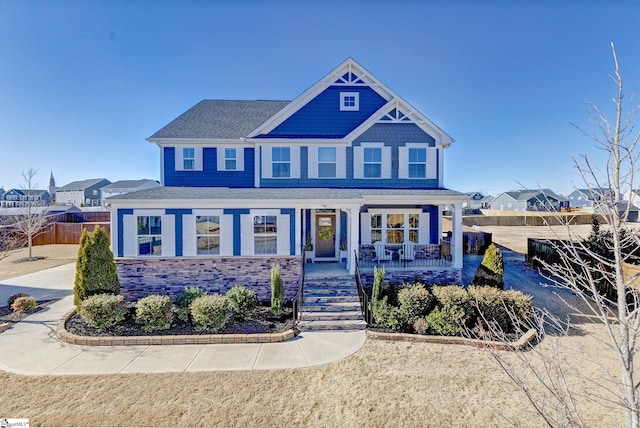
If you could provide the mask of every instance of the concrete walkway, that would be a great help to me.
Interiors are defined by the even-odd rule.
[[[219,370],[255,370],[311,367],[338,361],[358,351],[366,340],[366,331],[304,332],[292,340],[281,343],[257,344],[116,346],[111,347],[71,345],[58,340],[54,334],[58,320],[73,307],[73,284],[76,264],[69,264],[35,273],[0,281],[0,302],[5,302],[10,295],[23,292],[35,297],[39,300],[62,298],[44,310],[28,317],[0,335],[0,370],[27,375],[60,375],[212,371]]]

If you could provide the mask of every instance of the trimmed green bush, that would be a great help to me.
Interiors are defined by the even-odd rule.
[[[430,332],[437,335],[450,336],[460,336],[465,330],[465,326],[467,315],[465,311],[462,307],[457,305],[445,304],[444,306],[435,308],[425,318],[427,324]]]
[[[419,318],[423,318],[436,303],[436,299],[434,295],[428,291],[426,287],[420,283],[404,284],[398,292],[399,315],[404,328],[411,328],[415,320]]]
[[[371,300],[375,302],[380,300],[381,296],[382,288],[384,281],[385,270],[384,267],[379,269],[374,265],[374,281],[372,291],[372,296]]]
[[[197,298],[206,295],[206,292],[196,287],[184,287],[176,300],[176,305],[174,308],[174,312],[179,320],[183,322],[187,323],[191,321],[190,314],[190,304]]]
[[[136,323],[141,324],[144,331],[149,332],[157,330],[166,330],[170,328],[172,324],[174,316],[171,300],[168,296],[158,295],[150,295],[138,300],[136,307],[136,315],[135,317]]]
[[[280,265],[276,263],[272,265],[271,272],[271,309],[274,315],[278,316],[283,312],[284,302],[284,290],[283,281],[281,277],[281,270]]]
[[[7,305],[10,309],[11,308],[16,299],[20,297],[28,297],[29,295],[25,293],[16,293],[18,294],[11,295],[7,300]]]
[[[197,298],[191,303],[190,308],[191,316],[195,325],[200,329],[206,330],[213,329],[217,331],[221,330],[225,325],[229,317],[227,310],[227,302],[225,297],[219,294],[212,294],[203,296]]]
[[[390,305],[388,302],[387,295],[380,300],[370,302],[370,306],[374,320],[377,326],[397,331],[401,331],[402,327],[401,316],[400,318],[399,310],[396,306]]]
[[[126,304],[122,295],[105,294],[92,295],[81,302],[78,312],[81,317],[91,326],[98,329],[103,330],[112,326],[124,320],[127,312]]]
[[[252,310],[257,306],[258,302],[255,292],[244,287],[235,285],[225,295],[227,302],[227,307],[235,316],[244,317],[248,311]]]
[[[76,273],[74,285],[74,304],[78,307],[81,301],[92,295],[106,293],[115,294],[119,294],[120,290],[120,286],[116,270],[116,267],[109,243],[109,236],[103,228],[97,227],[90,235],[85,229],[82,233],[76,266]]]
[[[10,308],[15,312],[24,313],[30,311],[35,310],[37,306],[37,302],[35,298],[30,296],[23,296],[15,299]]]
[[[531,302],[531,296],[526,295],[519,291],[513,290],[501,291],[491,287],[477,287],[471,286],[468,290],[471,301],[476,308],[478,317],[488,328],[497,328],[505,333],[513,333],[518,331],[524,329],[533,316],[533,306]]]
[[[488,286],[495,287],[500,289],[504,288],[503,276],[504,270],[504,264],[502,255],[498,247],[493,244],[491,244],[487,249],[480,265],[473,280],[474,285]]]

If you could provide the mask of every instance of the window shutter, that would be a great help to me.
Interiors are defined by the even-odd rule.
[[[419,218],[419,244],[430,244],[430,213],[420,213]]]
[[[244,154],[245,148],[239,146],[236,150],[236,170],[239,171],[244,171]]]
[[[318,146],[310,145],[308,148],[308,178],[312,179],[318,178]]]
[[[194,170],[198,171],[202,171],[203,169],[203,152],[204,148],[200,147],[195,147],[194,150],[194,154],[195,158],[194,163]]]
[[[254,248],[253,225],[253,217],[250,213],[246,215],[241,215],[241,255],[246,256],[254,254]]]
[[[426,178],[431,178],[429,179],[437,178],[437,159],[438,153],[437,148],[433,147],[427,147],[427,165]]]
[[[391,147],[385,146],[382,149],[382,178],[387,178],[387,179],[391,178],[391,169],[392,164],[391,151]]]
[[[262,164],[262,178],[272,178],[272,146],[261,146]]]
[[[353,146],[353,178],[360,179],[364,178],[363,157],[363,148],[360,146]]]
[[[133,215],[123,215],[123,232],[122,236],[123,242],[123,257],[130,257],[137,256],[138,251],[137,246],[137,216]]]
[[[175,256],[175,238],[176,240],[175,231],[175,215],[161,215],[161,222],[162,252],[162,256],[173,257]]]
[[[290,215],[277,215],[277,255],[286,255],[286,256],[290,255]]]
[[[183,159],[183,154],[182,147],[178,146],[174,147],[175,159],[175,170],[178,171],[184,170]]]
[[[225,148],[223,147],[217,147],[216,150],[217,156],[216,154],[217,162],[217,171],[224,171],[226,170],[225,165]]]
[[[336,149],[336,178],[342,178],[342,179],[346,178],[346,146],[337,146]]]
[[[233,228],[233,215],[220,215],[220,256],[233,256],[233,245],[234,241]]]
[[[301,161],[300,150],[300,146],[291,146],[290,149],[290,155],[291,169],[290,178],[300,178],[300,169],[301,171],[300,165]]]
[[[371,243],[371,213],[360,213],[360,232],[361,230],[360,243],[362,245],[367,245]]]
[[[183,256],[197,256],[196,224],[195,215],[188,214],[190,215],[183,215]]]
[[[399,164],[398,171],[398,179],[408,179],[408,149],[405,145],[398,148],[398,160]]]

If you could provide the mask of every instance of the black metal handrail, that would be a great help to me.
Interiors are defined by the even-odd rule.
[[[303,258],[301,266],[301,273],[299,279],[299,284],[297,292],[292,299],[292,315],[294,326],[295,326],[299,323],[301,316],[301,308],[303,303],[304,293],[305,271],[304,248],[303,246],[302,250]]]
[[[371,310],[369,306],[369,297],[364,288],[362,284],[359,267],[358,254],[354,249],[355,257],[355,277],[359,296],[362,315],[367,325],[368,326],[372,325],[372,315]]]

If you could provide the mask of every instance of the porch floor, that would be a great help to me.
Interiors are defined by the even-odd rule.
[[[305,263],[305,278],[324,278],[341,277],[350,276],[345,263],[331,262],[320,262],[316,263]]]

